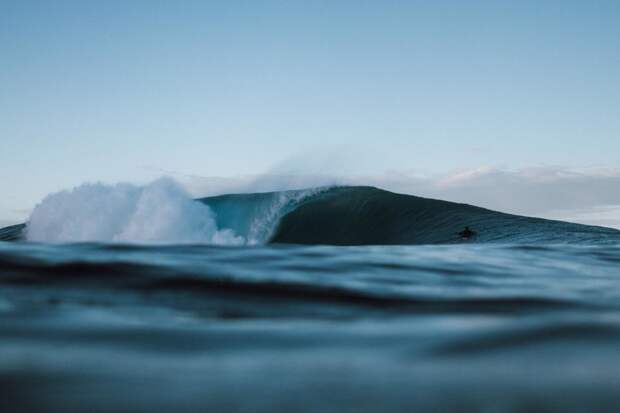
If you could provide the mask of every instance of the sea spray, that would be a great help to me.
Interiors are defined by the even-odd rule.
[[[125,184],[107,185],[99,183],[95,184],[84,184],[71,190],[67,190],[51,194],[35,207],[29,219],[26,236],[29,241],[58,242],[86,242],[90,241],[119,242],[196,243],[235,245],[243,244],[245,240],[229,229],[218,229],[214,214],[208,206],[194,201],[177,183],[168,178],[163,178],[144,186]]]

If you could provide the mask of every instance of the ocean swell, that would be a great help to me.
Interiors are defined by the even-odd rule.
[[[118,242],[195,243],[225,245],[259,245],[268,243],[322,245],[400,245],[468,243],[549,244],[620,244],[620,230],[507,214],[469,205],[393,193],[372,187],[329,187],[274,192],[220,195],[193,200],[178,184],[168,179],[162,179],[145,186],[89,184],[50,195],[35,208],[25,230],[26,240],[48,242]],[[24,225],[0,229],[0,240],[16,240],[24,237]],[[475,236],[464,239],[458,233],[467,226],[475,230]]]

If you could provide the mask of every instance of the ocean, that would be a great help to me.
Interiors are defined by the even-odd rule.
[[[0,320],[0,412],[96,411],[104,412],[620,412],[620,231],[499,213],[472,206],[390,193],[371,187],[346,187],[212,197],[189,203],[169,194],[171,188],[165,184],[148,193],[117,187],[113,215],[95,211],[81,216],[85,198],[100,206],[100,189],[90,187],[87,198],[75,192],[44,201],[34,212],[29,223],[0,230]],[[466,239],[457,234],[468,225],[476,234]],[[133,212],[120,222],[117,218],[129,204]],[[159,206],[153,210],[141,206],[145,199]]]

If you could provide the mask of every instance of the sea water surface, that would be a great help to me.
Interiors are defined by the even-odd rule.
[[[51,245],[30,243],[0,243],[0,411],[87,411],[140,412],[166,411],[307,412],[515,411],[608,412],[620,410],[620,246],[522,245],[368,246],[357,247],[272,245],[256,247],[154,246],[91,243]]]
[[[35,210],[28,224],[0,229],[0,412],[11,412],[537,412],[620,412],[620,230],[510,215],[466,205],[395,194],[366,186],[213,197],[193,201],[167,181],[144,188],[89,186],[47,197]],[[457,234],[466,224],[475,230],[476,236],[464,240]]]

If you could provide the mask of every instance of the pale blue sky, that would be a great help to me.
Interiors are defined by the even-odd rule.
[[[369,175],[387,170],[415,170],[433,174],[494,164],[515,168],[549,165],[571,168],[620,166],[620,1],[606,1],[332,1],[0,1],[0,222],[18,221],[44,194],[88,181],[145,181],[159,174],[158,169],[205,176],[233,176],[261,173],[285,158],[327,145],[353,149],[366,155],[357,173]]]

